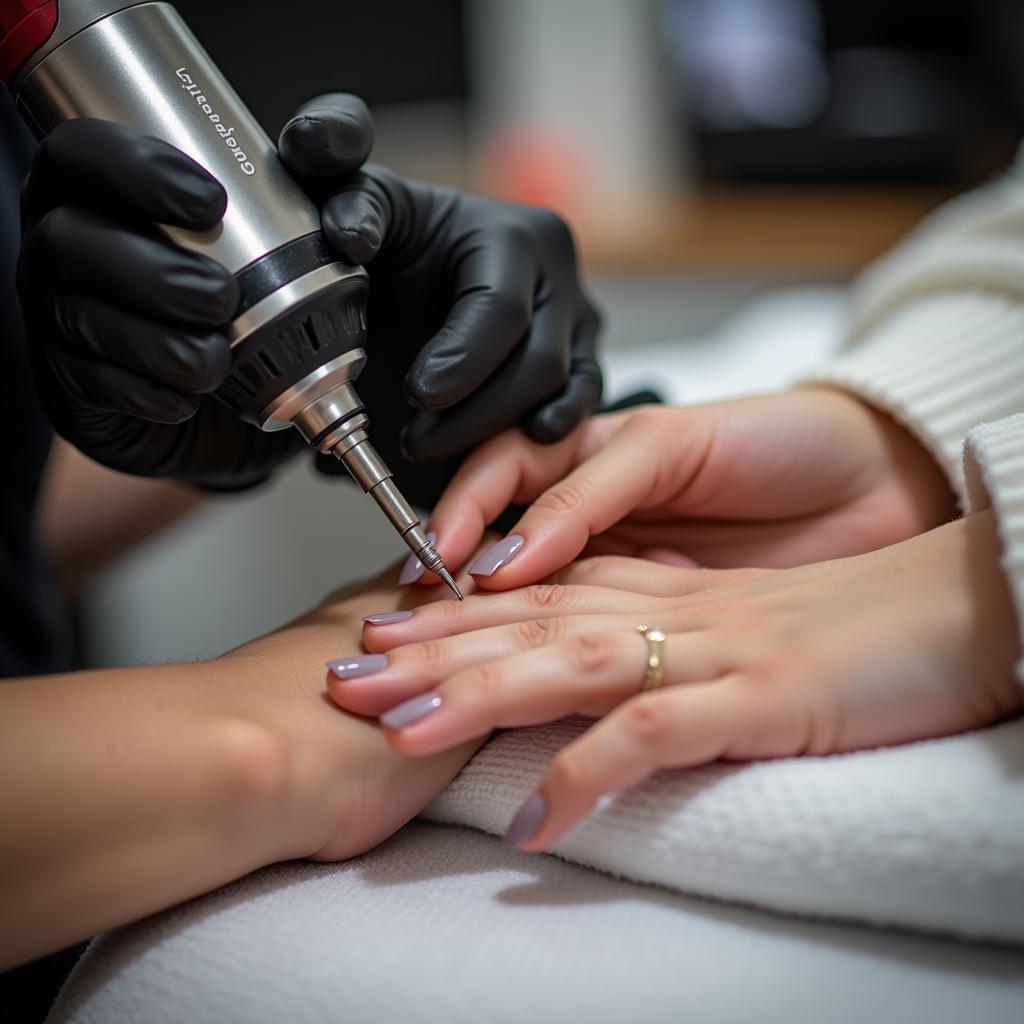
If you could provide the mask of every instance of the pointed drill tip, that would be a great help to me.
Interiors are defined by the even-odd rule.
[[[454,594],[459,601],[464,600],[464,597],[453,577],[447,569],[443,568],[437,570],[438,574]]]

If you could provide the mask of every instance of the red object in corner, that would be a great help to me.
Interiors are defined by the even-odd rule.
[[[58,12],[57,0],[0,0],[0,80],[9,83],[14,73],[52,34],[57,24]]]

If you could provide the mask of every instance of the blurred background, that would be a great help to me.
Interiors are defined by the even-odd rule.
[[[301,101],[324,91],[359,92],[371,105],[379,128],[375,159],[409,175],[554,207],[570,220],[580,241],[588,283],[604,312],[613,392],[657,378],[667,352],[680,361],[668,397],[690,400],[775,384],[773,370],[825,355],[841,329],[842,286],[943,199],[999,172],[1011,160],[1024,128],[1024,5],[1018,0],[503,0],[249,1],[244,5],[175,0],[180,11],[273,136]],[[82,635],[91,661],[108,664],[211,655],[281,623],[342,581],[373,570],[401,555],[399,544],[353,488],[316,479],[304,464],[254,496],[208,505],[104,574],[82,602]]]

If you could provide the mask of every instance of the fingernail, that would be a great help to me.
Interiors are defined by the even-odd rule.
[[[547,814],[547,805],[544,796],[539,793],[534,793],[523,804],[511,822],[502,841],[506,846],[518,849],[527,840],[537,832]]]
[[[513,534],[494,545],[486,551],[482,553],[469,569],[469,574],[480,576],[489,576],[508,563],[515,557],[525,544],[525,540],[522,536]]]
[[[417,582],[425,572],[425,568],[415,555],[411,555],[403,567],[399,579],[399,585],[408,585]],[[437,536],[435,532],[431,531],[426,534],[431,544],[436,544]]]
[[[413,616],[413,611],[409,610],[402,610],[368,615],[363,618],[363,621],[369,624],[379,626],[405,621]]]
[[[337,676],[342,679],[350,679],[369,675],[379,671],[386,667],[388,663],[388,656],[377,654],[371,654],[351,657],[328,662],[328,668]]]
[[[430,692],[418,696],[394,707],[380,716],[379,721],[391,730],[400,730],[421,720],[439,708],[442,703],[442,697],[436,692]]]

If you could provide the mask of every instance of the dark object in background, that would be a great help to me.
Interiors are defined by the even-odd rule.
[[[1008,164],[1024,131],[1024,6],[1017,0],[939,0],[913,4],[876,0],[663,0],[664,37],[676,70],[680,100],[703,179],[718,182],[901,182],[970,184],[989,176]]]
[[[467,87],[464,0],[362,0],[248,0],[243,4],[211,3],[207,0],[173,0],[177,8],[269,134],[274,138],[302,101],[326,92],[344,91],[358,94],[371,105],[412,101],[465,98]]]

